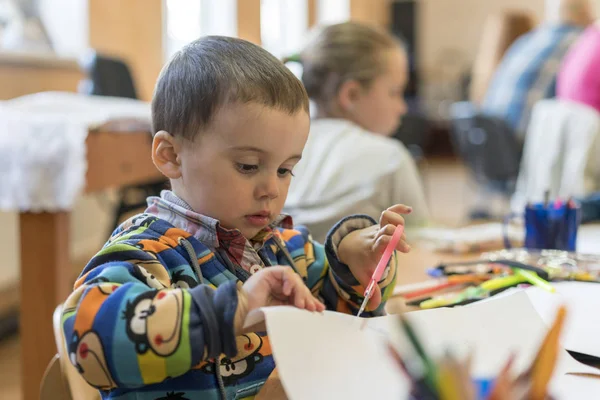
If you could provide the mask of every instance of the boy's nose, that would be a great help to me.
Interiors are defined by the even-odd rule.
[[[279,186],[278,177],[267,177],[261,184],[257,189],[257,198],[264,198],[266,197],[270,199],[276,199],[279,195]]]

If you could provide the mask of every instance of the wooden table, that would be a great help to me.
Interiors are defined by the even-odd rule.
[[[38,400],[41,378],[48,363],[57,351],[52,326],[52,314],[58,304],[64,302],[72,290],[73,279],[69,257],[69,212],[47,212],[41,213],[21,212],[19,217],[20,233],[21,274],[20,299],[20,323],[22,378],[22,391],[24,400]],[[103,130],[90,131],[86,141],[88,168],[86,175],[85,193],[92,193],[112,188],[155,180],[161,176],[152,163],[150,155],[151,141],[147,130],[132,132],[107,131],[108,124]]]

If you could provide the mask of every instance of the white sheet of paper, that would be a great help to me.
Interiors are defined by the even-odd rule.
[[[538,314],[546,324],[551,324],[557,309],[562,304],[566,304],[568,313],[561,339],[562,344],[566,349],[593,356],[600,357],[600,313],[600,284],[596,283],[574,282],[558,282],[552,284],[556,289],[556,293],[550,293],[537,287],[532,287],[525,289],[510,289],[496,296],[508,296],[523,290],[528,296]]]
[[[327,312],[321,314],[308,312],[289,307],[264,308],[269,337],[280,379],[290,400],[299,399],[404,399],[408,391],[408,382],[391,358],[379,333],[370,329],[361,329],[363,320],[346,314]]]
[[[398,336],[398,324],[395,315],[368,320],[365,329],[360,330],[364,320],[347,315],[331,312],[320,314],[307,312],[289,307],[272,307],[263,310],[280,378],[290,399],[342,399],[405,398],[408,388],[407,381],[385,349],[385,336],[398,343],[401,351],[406,339]],[[520,371],[531,363],[547,330],[547,326],[536,312],[527,295],[522,292],[490,301],[457,308],[420,311],[407,314],[431,356],[441,355],[448,347],[459,356],[474,350],[474,376],[494,376],[505,363],[511,352],[517,352],[516,367]],[[562,350],[551,386],[554,395],[560,399],[573,399],[590,398],[589,393],[600,393],[600,379],[569,376],[564,373],[586,373],[597,374],[597,370],[579,363]]]
[[[593,224],[588,224],[580,226],[577,236],[577,241],[576,248],[577,252],[584,254],[600,254],[600,224],[595,223]]]

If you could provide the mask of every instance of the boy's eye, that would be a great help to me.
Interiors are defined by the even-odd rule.
[[[278,170],[278,174],[280,177],[284,177],[288,175],[294,176],[294,175],[291,169],[285,168],[279,168]]]
[[[236,163],[236,167],[241,173],[248,174],[254,172],[258,169],[258,165],[246,164],[240,163]]]

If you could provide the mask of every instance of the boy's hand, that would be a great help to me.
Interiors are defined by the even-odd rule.
[[[383,212],[380,218],[379,224],[363,229],[354,231],[343,238],[338,247],[338,257],[340,261],[347,265],[356,279],[366,288],[379,261],[394,232],[397,225],[404,225],[404,217],[400,214],[410,214],[413,208],[403,205],[396,205],[389,208]],[[377,284],[368,304],[371,310],[377,308],[381,302],[381,291]],[[407,254],[410,250],[410,246],[406,242],[406,235],[403,233],[400,240],[395,249]]]
[[[299,275],[294,272],[290,267],[284,266],[273,266],[261,270],[251,276],[243,285],[238,297],[238,308],[235,318],[235,328],[237,333],[241,333],[243,324],[248,313],[253,310],[263,307],[282,305],[291,305],[303,309],[321,312],[325,310],[325,306],[320,301],[314,297]]]

